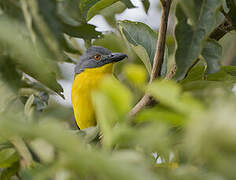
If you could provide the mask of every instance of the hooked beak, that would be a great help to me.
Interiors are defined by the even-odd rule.
[[[109,57],[109,59],[110,63],[115,62],[117,62],[122,60],[127,57],[129,57],[125,54],[121,53],[112,53]]]

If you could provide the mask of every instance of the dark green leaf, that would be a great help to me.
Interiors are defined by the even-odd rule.
[[[98,2],[101,0],[80,0],[80,4],[79,4],[82,15],[82,16],[86,21],[87,18],[89,9]]]
[[[87,21],[88,21],[93,17],[98,14],[99,14],[99,12],[105,8],[106,8],[111,5],[117,2],[119,0],[101,0],[98,2],[93,6],[89,9],[87,17]]]
[[[119,37],[116,34],[112,33],[110,34],[106,34],[102,37],[104,38],[97,39],[93,41],[93,45],[101,46],[107,48],[113,52],[123,52],[126,48],[125,42]]]
[[[204,45],[205,40],[208,36],[215,26],[216,14],[222,2],[221,0],[211,0],[213,1],[201,0],[196,1],[194,0],[182,0],[176,7],[176,16],[178,20],[175,30],[175,35],[177,43],[177,48],[175,56],[177,67],[177,71],[175,75],[175,79],[180,80],[184,78],[188,70],[191,66],[196,60],[199,56]],[[188,17],[184,10],[186,10],[180,6],[184,6],[187,4],[191,4],[191,6],[188,6],[188,11],[194,18],[190,18],[191,22],[192,22],[193,26],[189,25]]]
[[[81,24],[77,26],[67,25],[69,24],[63,24],[63,29],[64,33],[65,33],[73,37],[81,38],[86,39],[90,39],[97,38],[102,35],[102,33],[95,30],[96,26],[88,24]]]
[[[129,0],[119,0],[122,2],[128,7],[126,8],[135,8],[135,7],[131,1]]]
[[[151,70],[153,62],[154,56],[155,56],[157,39],[158,35],[148,26],[146,24],[139,22],[126,21],[128,20],[124,21],[120,21],[119,24],[119,28],[123,36],[128,42],[131,47],[143,62],[145,65],[148,72],[151,73]],[[166,59],[165,61],[164,59],[163,68],[165,68],[166,64]],[[167,51],[165,51],[165,60],[167,57]],[[162,71],[165,72],[165,70]]]
[[[142,3],[145,11],[147,14],[150,6],[150,4],[149,0],[142,0]]]
[[[118,14],[122,13],[126,8],[126,6],[121,2],[119,1],[115,3],[106,8],[104,8],[104,9],[100,11],[100,14],[104,16],[104,17],[110,26],[111,25],[112,27],[116,27],[117,25],[117,24],[116,20],[115,15]]]
[[[220,61],[222,54],[222,48],[219,43],[213,40],[208,40],[207,42],[206,40],[204,47],[202,51],[202,55],[205,60],[207,64],[207,66],[206,73],[209,74],[215,73],[220,70]]]
[[[2,170],[2,172],[0,174],[0,179],[3,180],[8,180],[18,172],[20,165],[19,167],[19,162],[14,162],[16,163],[12,164],[13,165],[9,167]]]
[[[220,71],[217,72],[213,74],[209,74],[206,78],[208,79],[206,80],[219,81],[228,81],[232,83],[235,83],[236,81],[236,67],[234,66],[223,66]]]
[[[0,7],[3,12],[3,14],[0,14],[0,18],[2,15],[6,15],[12,18],[14,18],[21,21],[24,21],[24,19],[23,15],[21,11],[20,3],[21,2],[17,1],[1,0],[0,3]]]
[[[18,156],[16,152],[13,148],[9,149],[5,149],[1,151],[0,152],[0,168],[7,168],[11,166],[14,162],[18,161]]]
[[[236,12],[236,1],[234,0],[226,0],[227,6],[229,10],[228,15],[230,18],[232,22],[234,29],[236,29],[236,14],[235,16]]]
[[[88,39],[99,38],[97,37],[101,35],[101,33],[96,31],[95,28],[97,28],[93,25],[87,24],[86,21],[88,10],[98,1],[96,0],[89,1],[87,0],[72,0],[70,1],[62,1],[58,3],[58,12],[60,19],[63,32],[73,37]]]
[[[193,67],[189,72],[186,77],[186,78],[179,82],[182,84],[185,83],[199,80],[203,80],[204,75],[205,71],[205,66],[203,65],[197,65]]]

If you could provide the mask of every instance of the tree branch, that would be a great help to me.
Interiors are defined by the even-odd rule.
[[[161,22],[159,32],[157,43],[157,46],[155,54],[153,66],[150,77],[149,83],[153,83],[151,82],[158,77],[160,77],[162,64],[163,64],[165,49],[166,34],[167,30],[168,20],[169,13],[172,1],[173,0],[161,0],[162,8]],[[152,99],[150,95],[146,94],[143,97],[135,106],[129,113],[129,116],[133,116],[134,115],[138,112],[144,107],[152,103]]]
[[[10,141],[13,145],[17,151],[20,157],[20,163],[22,167],[26,167],[27,168],[31,167],[33,163],[33,159],[30,152],[27,147],[25,143],[22,138],[17,137],[14,137],[10,138]]]

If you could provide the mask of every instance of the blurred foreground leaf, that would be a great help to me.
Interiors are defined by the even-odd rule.
[[[7,168],[11,166],[14,162],[18,161],[18,156],[16,152],[13,148],[8,148],[10,149],[5,149],[0,151],[0,168]]]
[[[203,105],[197,100],[192,97],[191,94],[186,93],[182,93],[181,87],[177,84],[172,81],[168,81],[162,80],[164,81],[156,81],[151,84],[148,89],[148,92],[154,96],[154,98],[162,104],[169,107],[174,109],[176,111],[187,115],[196,114],[204,111]]]
[[[10,19],[2,19],[0,22],[2,28],[0,30],[0,35],[1,43],[6,44],[8,48],[7,51],[10,57],[10,59],[16,66],[18,68],[27,74],[31,76],[57,93],[61,96],[63,91],[62,87],[57,83],[56,78],[56,73],[58,73],[58,68],[55,61],[47,59],[47,53],[43,50],[41,45],[37,43],[37,51],[29,39],[24,39],[24,34],[21,33],[28,31],[17,22],[13,21]]]

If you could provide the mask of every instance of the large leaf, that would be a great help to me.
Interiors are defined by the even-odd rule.
[[[126,21],[120,21],[119,24],[119,28],[123,36],[128,42],[128,43],[135,52],[143,62],[145,65],[148,72],[151,73],[151,71],[156,50],[157,39],[158,37],[157,33],[153,31],[150,27],[143,23],[139,22],[135,22],[124,20]],[[165,68],[166,64],[167,54],[167,50],[166,50],[163,64],[163,68]]]
[[[8,45],[7,52],[9,55],[11,60],[16,66],[18,68],[27,74],[31,76],[49,88],[56,92],[61,96],[63,91],[62,87],[57,83],[56,78],[56,73],[58,73],[58,68],[56,62],[48,59],[48,55],[42,48],[41,44],[37,44],[37,52],[34,45],[26,37],[22,32],[27,32],[27,30],[20,24],[9,19],[2,19],[0,22],[1,26],[0,31],[0,37],[1,43]]]
[[[180,80],[184,78],[188,70],[191,66],[196,60],[199,56],[204,45],[205,40],[215,26],[216,14],[222,2],[221,0],[210,0],[212,1],[204,0],[195,1],[193,0],[183,0],[177,5],[176,10],[176,15],[178,22],[175,29],[175,35],[177,43],[177,48],[175,56],[177,67],[177,71],[175,75],[175,79]],[[186,6],[186,4],[191,4],[191,6],[188,6],[188,12],[192,15],[188,17],[184,10],[186,10],[180,6]],[[188,24],[190,19],[193,25]]]
[[[220,60],[222,53],[222,48],[219,43],[213,40],[209,40],[205,42],[205,45],[202,51],[202,55],[205,60],[207,64],[206,74],[211,74],[216,72],[220,70]]]

